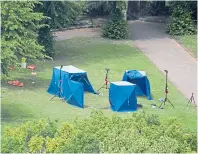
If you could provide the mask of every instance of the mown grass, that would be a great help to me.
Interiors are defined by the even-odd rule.
[[[174,38],[186,48],[191,53],[193,57],[197,58],[197,35],[187,35],[183,36],[175,36]]]
[[[136,112],[144,112],[152,114],[157,114],[162,120],[166,120],[168,118],[177,118],[182,123],[185,130],[188,131],[196,131],[196,109],[192,107],[186,107],[188,100],[174,87],[172,83],[169,83],[169,98],[176,108],[172,108],[168,102],[164,109],[152,108],[150,104],[154,103],[160,105],[158,99],[164,97],[164,87],[165,77],[131,42],[127,42],[130,44],[125,44],[104,39],[90,38],[76,38],[68,40],[62,41],[55,43],[55,49],[57,53],[57,58],[53,61],[47,61],[44,63],[38,63],[36,66],[37,75],[33,77],[28,70],[18,71],[13,71],[11,74],[21,81],[26,85],[22,88],[10,86],[3,82],[2,85],[2,114],[2,125],[4,130],[6,125],[16,125],[29,120],[35,120],[43,118],[45,119],[49,118],[53,120],[57,119],[61,122],[68,121],[72,122],[76,118],[84,118],[89,116],[92,110],[99,110],[103,112],[107,115],[115,114],[109,109],[108,95],[108,91],[104,89],[102,90],[103,96],[85,93],[84,104],[93,107],[83,109],[72,106],[56,98],[52,101],[50,101],[51,96],[46,91],[50,82],[52,74],[52,69],[54,66],[65,65],[71,65],[87,71],[89,79],[96,91],[104,82],[105,68],[110,68],[109,77],[110,81],[121,81],[124,71],[132,69],[145,70],[150,81],[153,100],[149,101],[146,97],[138,97],[138,102],[144,106]],[[114,113],[121,116],[126,116],[134,113]],[[35,80],[35,84],[31,83]]]

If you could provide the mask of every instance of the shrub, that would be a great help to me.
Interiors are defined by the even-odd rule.
[[[169,22],[167,26],[167,32],[172,35],[190,35],[196,33],[196,28],[194,23],[193,22],[191,13],[185,3],[176,3],[172,5],[175,7],[172,7],[172,14]]]
[[[111,39],[126,39],[128,37],[127,22],[123,20],[112,20],[108,22],[103,28],[103,36],[106,37],[110,38]]]
[[[103,36],[111,39],[124,39],[128,38],[128,27],[127,20],[126,22],[123,18],[123,15],[120,9],[115,9],[115,10],[112,15],[112,19],[103,26],[102,29]]]
[[[28,122],[18,127],[6,129],[6,131],[2,141],[2,153],[26,153],[30,152],[37,153],[35,152],[44,153],[107,153],[111,152],[120,153],[154,153],[152,152],[161,153],[183,153],[197,151],[197,147],[196,134],[185,134],[183,131],[181,126],[176,119],[166,119],[166,121],[161,121],[155,116],[148,115],[144,113],[135,113],[130,116],[123,118],[117,116],[107,117],[102,112],[93,112],[89,118],[75,121],[73,124],[62,124],[59,130],[56,123],[48,121]]]

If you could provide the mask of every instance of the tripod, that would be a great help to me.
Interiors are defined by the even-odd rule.
[[[62,87],[61,89],[62,81],[62,73],[61,72],[63,65],[61,65],[60,69],[60,73],[59,82],[58,91],[50,100],[50,101],[54,99],[56,96],[61,97],[62,101],[63,100]]]
[[[192,95],[189,100],[187,104],[187,106],[192,103],[194,103],[194,104],[196,108],[196,105],[193,93],[192,94]]]
[[[168,71],[167,70],[163,70],[166,72],[166,78],[165,91],[165,99],[161,100],[162,103],[161,104],[159,107],[160,109],[163,104],[164,106],[166,101],[167,102],[171,104],[173,108],[174,108],[174,107],[170,100],[169,101],[167,94],[168,96],[168,85],[167,81],[168,77]]]
[[[99,92],[102,88],[109,89],[108,86],[109,81],[108,80],[108,74],[110,69],[106,68],[105,70],[106,70],[105,83],[96,91]]]

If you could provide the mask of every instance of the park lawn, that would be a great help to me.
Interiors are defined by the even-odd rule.
[[[43,63],[37,63],[36,68],[37,76],[31,77],[29,70],[13,71],[12,74],[14,76],[26,85],[22,88],[10,86],[5,83],[2,83],[2,102],[1,106],[2,116],[1,122],[4,130],[5,126],[13,126],[29,120],[37,120],[42,118],[46,119],[59,120],[60,123],[68,121],[71,122],[76,118],[83,118],[88,117],[93,110],[98,110],[109,116],[115,114],[122,116],[126,116],[135,113],[113,113],[109,108],[108,95],[108,91],[104,89],[102,90],[103,96],[85,93],[84,104],[93,107],[83,109],[75,107],[63,102],[57,98],[50,102],[51,95],[49,95],[46,91],[50,82],[52,74],[52,69],[54,66],[65,65],[72,65],[87,71],[89,79],[96,91],[104,82],[105,68],[110,68],[109,77],[110,81],[120,81],[125,70],[134,69],[146,71],[148,77],[150,81],[153,100],[149,101],[146,97],[138,97],[138,102],[144,106],[136,112],[144,112],[158,115],[163,120],[170,118],[175,118],[182,123],[183,127],[187,132],[189,131],[196,132],[196,109],[192,107],[186,107],[188,100],[169,82],[169,98],[176,108],[172,108],[170,104],[166,104],[165,109],[151,108],[152,103],[159,105],[158,99],[164,97],[165,76],[135,47],[131,41],[127,43],[111,41],[106,39],[92,38],[73,38],[73,39],[57,42],[56,41],[55,49],[58,54],[56,59],[53,61],[47,61]],[[35,84],[31,83],[35,80]]]
[[[197,58],[197,35],[187,35],[183,36],[175,36],[176,40],[184,47],[190,52],[193,57]]]

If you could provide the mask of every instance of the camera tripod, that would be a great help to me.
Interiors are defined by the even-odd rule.
[[[192,93],[192,95],[189,100],[187,104],[187,106],[192,103],[194,103],[195,108],[196,107],[195,98],[194,100],[194,95],[193,94],[195,93]]]
[[[99,92],[102,88],[109,89],[108,86],[109,82],[108,78],[108,74],[110,69],[106,68],[105,70],[106,70],[105,82],[97,91],[98,95],[99,93]]]
[[[163,70],[166,72],[166,78],[165,91],[165,98],[160,101],[162,102],[161,105],[159,107],[160,109],[163,104],[164,106],[166,102],[170,103],[174,109],[174,107],[172,103],[171,102],[168,98],[168,85],[167,81],[168,77],[168,71],[167,70]]]
[[[59,97],[63,100],[62,101],[64,100],[61,86],[62,86],[62,73],[61,73],[63,65],[61,65],[60,68],[60,75],[59,80],[58,91],[50,100],[50,101],[54,99],[55,97]]]

